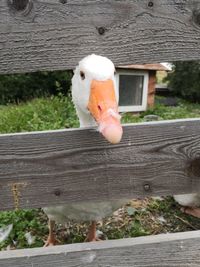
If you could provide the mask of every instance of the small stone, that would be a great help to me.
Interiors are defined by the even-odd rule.
[[[162,119],[157,115],[151,114],[153,115],[148,115],[144,116],[144,119],[146,122],[151,121],[158,121]]]

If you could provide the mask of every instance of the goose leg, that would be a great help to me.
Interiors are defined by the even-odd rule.
[[[102,239],[99,239],[96,235],[96,221],[92,221],[92,222],[89,229],[87,236],[85,240],[85,242],[99,241]]]
[[[46,242],[45,243],[44,247],[52,246],[56,245],[56,240],[54,231],[55,225],[55,221],[49,219],[49,234]]]
[[[185,207],[181,208],[182,211],[183,212],[187,214],[191,215],[195,217],[200,218],[200,208],[194,207]]]

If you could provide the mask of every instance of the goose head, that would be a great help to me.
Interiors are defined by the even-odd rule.
[[[74,75],[72,79],[72,98],[76,108],[80,123],[80,127],[85,127],[97,125],[99,131],[109,142],[114,144],[120,142],[122,135],[122,127],[120,123],[120,116],[118,112],[118,94],[116,88],[114,75],[115,69],[114,64],[108,58],[92,54],[86,57],[80,61],[74,72]]]

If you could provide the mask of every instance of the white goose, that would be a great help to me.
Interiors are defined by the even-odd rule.
[[[120,142],[122,135],[122,128],[120,122],[120,116],[118,112],[118,96],[115,84],[114,74],[115,68],[112,62],[107,58],[93,54],[80,61],[74,72],[74,75],[72,79],[72,96],[80,122],[80,127],[85,127],[98,126],[99,131],[109,142],[114,144]],[[123,199],[118,201],[106,201],[98,203],[90,202],[78,202],[76,203],[43,208],[49,219],[49,235],[45,246],[54,245],[55,243],[54,227],[55,223],[65,223],[70,219],[78,221],[91,221],[92,223],[87,237],[87,241],[94,241],[99,239],[96,236],[96,221],[101,219],[109,215],[128,200]]]

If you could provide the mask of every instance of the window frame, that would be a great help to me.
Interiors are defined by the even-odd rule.
[[[143,88],[142,103],[141,105],[123,106],[119,106],[119,112],[135,112],[144,111],[147,109],[148,91],[149,75],[148,71],[144,71],[126,70],[117,70],[116,74],[115,75],[116,87],[118,91],[118,95],[119,93],[119,83],[120,75],[144,76],[143,84]]]

